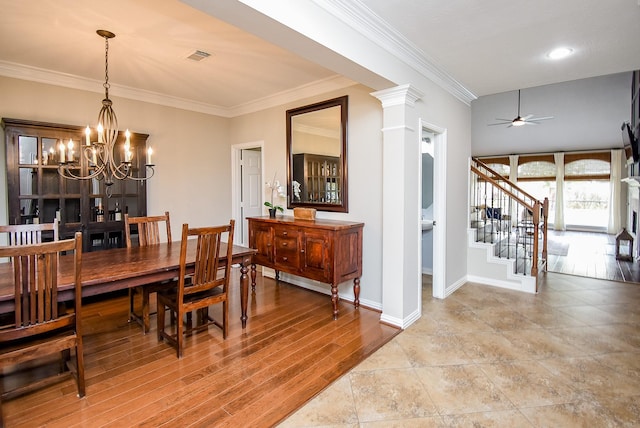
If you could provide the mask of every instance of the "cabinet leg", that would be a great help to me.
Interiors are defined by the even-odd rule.
[[[354,292],[354,307],[357,308],[359,307],[359,303],[360,285],[360,279],[355,277],[354,282],[353,290]]]
[[[332,284],[331,289],[331,298],[333,309],[333,318],[335,321],[338,317],[338,287],[334,284]]]
[[[252,291],[255,292],[256,286],[256,282],[257,272],[256,265],[257,264],[253,263],[251,265],[251,274],[250,272],[251,278],[251,283]]]
[[[275,270],[275,279],[277,283],[280,279],[280,272],[279,270]]]

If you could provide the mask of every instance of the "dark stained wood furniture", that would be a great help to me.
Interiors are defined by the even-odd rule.
[[[47,240],[58,241],[58,224],[57,219],[54,219],[52,223],[32,224],[10,225],[0,225],[0,233],[6,233],[8,236],[8,245],[28,245],[42,243],[43,241],[43,231],[45,235],[45,243]],[[49,231],[50,236],[46,236]]]
[[[259,264],[276,270],[276,279],[279,279],[279,271],[330,284],[334,320],[338,315],[338,284],[353,278],[354,284],[354,306],[359,307],[360,279],[362,272],[362,238],[364,224],[332,220],[299,220],[292,217],[284,216],[275,218],[263,217],[248,218],[249,226],[249,246],[257,250],[254,260],[254,264]]]
[[[87,297],[175,278],[179,274],[180,256],[180,242],[173,242],[144,247],[118,248],[87,253],[83,253],[82,278],[82,296]],[[232,245],[232,264],[240,264],[241,268],[240,285],[241,291],[242,325],[246,328],[248,292],[248,268],[256,251],[247,247]],[[60,257],[60,267],[58,283],[58,300],[63,301],[73,300],[73,257],[65,255]],[[0,263],[0,313],[12,312],[14,308],[14,294],[11,276],[11,265],[7,263]],[[196,243],[189,242],[187,250],[187,270],[192,269],[195,261]],[[252,284],[255,284],[255,266],[251,272]],[[227,243],[223,243],[223,250],[226,250]]]
[[[2,317],[0,325],[0,372],[8,367],[60,352],[63,358],[65,374],[75,375],[79,397],[85,396],[85,387],[81,319],[81,298],[74,298],[75,304],[73,310],[67,311],[65,307],[59,308],[57,283],[60,254],[67,251],[74,251],[70,254],[71,298],[81,295],[82,237],[78,231],[73,239],[28,245],[19,245],[0,248],[0,257],[9,257],[12,263],[6,263],[10,272],[3,272],[3,282],[9,282],[13,287],[13,316]],[[15,397],[47,384],[58,381],[62,378],[58,374],[18,388],[2,391],[0,402],[0,427],[2,424],[1,399]],[[70,361],[70,349],[75,350],[75,364]]]
[[[178,358],[182,358],[184,346],[184,335],[193,331],[206,329],[212,324],[222,329],[224,340],[228,336],[228,318],[229,308],[228,291],[232,260],[232,247],[227,245],[223,252],[222,245],[223,236],[227,238],[227,242],[233,242],[235,221],[231,220],[229,224],[215,227],[189,228],[187,224],[183,224],[180,255],[180,266],[178,278],[173,283],[173,287],[162,289],[157,292],[158,303],[157,332],[159,341],[165,340],[176,348]],[[187,274],[187,245],[190,237],[195,237],[197,242],[194,268],[192,274]],[[173,333],[166,330],[165,319],[166,309],[169,309],[177,321]],[[222,304],[222,320],[218,321],[209,316],[208,308],[216,304]],[[197,324],[193,328],[190,318],[185,328],[184,322],[185,316],[193,311],[198,311],[200,315]]]
[[[168,210],[164,215],[157,216],[135,217],[131,217],[127,214],[124,215],[124,219],[125,243],[126,247],[132,247],[131,228],[133,224],[137,229],[137,242],[139,246],[156,245],[161,242],[160,227],[163,222],[166,229],[166,238],[167,242],[172,242],[171,236],[170,217]],[[150,330],[150,305],[149,300],[150,294],[167,287],[166,281],[161,283],[145,284],[138,287],[129,288],[129,320],[138,322],[142,326],[144,335]],[[142,294],[142,305],[140,314],[135,312],[134,303],[134,298],[136,293]]]
[[[4,117],[1,122],[5,132],[8,209],[8,224],[49,223],[58,217],[60,239],[73,238],[75,231],[83,231],[83,252],[124,246],[123,212],[137,217],[146,215],[146,184],[127,180],[117,180],[110,186],[105,185],[105,180],[72,180],[61,177],[58,172],[59,156],[58,145],[60,141],[68,142],[71,138],[80,148],[85,139],[85,126],[79,126],[40,122]],[[131,133],[131,149],[134,153],[131,167],[134,173],[145,171],[146,147],[147,134]],[[86,174],[91,165],[81,156],[76,172]],[[118,146],[122,145],[125,139],[124,132],[118,134]],[[97,209],[101,204],[104,211],[104,217],[97,217]],[[116,162],[120,163],[122,150],[115,150]]]

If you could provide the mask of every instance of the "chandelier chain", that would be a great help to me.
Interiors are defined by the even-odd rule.
[[[108,92],[110,87],[109,81],[108,66],[109,41],[108,37],[105,37],[105,84],[104,82],[103,86],[105,89],[105,98],[109,98]]]

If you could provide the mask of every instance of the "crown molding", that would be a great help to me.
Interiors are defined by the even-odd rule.
[[[421,74],[425,76],[449,93],[468,105],[477,97],[449,74],[431,58],[398,31],[377,15],[363,3],[359,0],[311,0],[311,1],[367,38]]]
[[[231,107],[224,107],[148,91],[111,83],[110,88],[110,94],[114,96],[175,108],[229,118],[251,113],[269,108],[274,107],[335,90],[344,89],[357,83],[342,76],[337,75],[243,104]],[[103,82],[79,76],[0,60],[0,76],[13,78],[97,93],[103,93]]]

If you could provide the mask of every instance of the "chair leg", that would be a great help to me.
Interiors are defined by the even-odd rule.
[[[229,303],[228,299],[226,299],[222,302],[223,306],[223,339],[226,339],[228,334],[228,323],[229,325],[228,319],[229,313],[228,306],[229,308]]]
[[[158,341],[163,341],[163,335],[165,331],[165,307],[160,298],[158,298],[157,301],[157,333]]]
[[[78,391],[78,395],[80,398],[85,396],[85,379],[84,366],[83,347],[82,338],[79,336],[75,351],[76,353],[76,366],[77,374],[76,372],[77,379]]]
[[[135,288],[130,288],[128,289],[129,299],[129,320],[130,322],[135,320],[134,304]]]
[[[142,306],[143,328],[143,333],[146,334],[150,331],[150,306],[149,299],[150,293],[147,287],[142,286]]]
[[[176,339],[177,355],[178,359],[182,357],[183,343],[184,338],[183,323],[182,321],[183,315],[179,310],[176,317],[177,318],[176,329]]]

